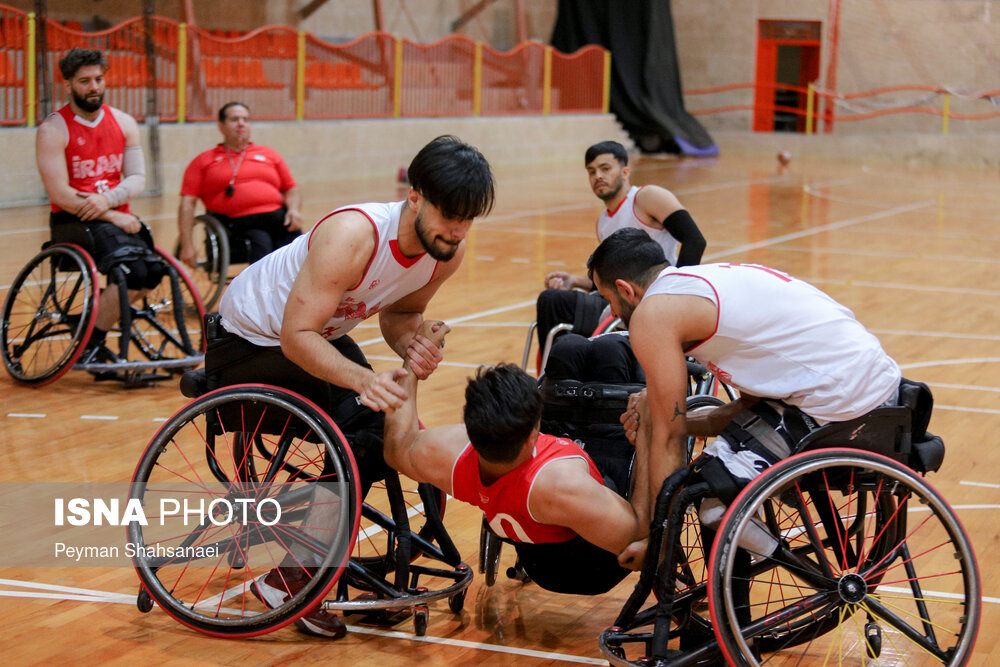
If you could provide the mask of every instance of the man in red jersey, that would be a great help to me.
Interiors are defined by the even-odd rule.
[[[609,471],[600,471],[582,447],[572,440],[539,433],[543,402],[534,379],[516,365],[504,364],[481,368],[466,387],[463,423],[420,430],[416,408],[416,375],[401,369],[395,373],[408,397],[401,407],[385,415],[384,457],[389,465],[416,481],[429,482],[459,500],[482,508],[493,531],[513,543],[525,572],[541,587],[556,592],[579,594],[601,594],[613,588],[632,569],[642,564],[619,556],[633,542],[646,536],[649,527],[647,476],[639,473],[630,501],[623,497],[627,489],[611,489]],[[646,431],[632,437],[635,447],[635,470],[645,471],[648,453]],[[432,341],[441,342],[448,327],[441,322],[424,322],[419,332]],[[633,395],[628,413],[646,411],[644,396]]]
[[[119,263],[124,263],[130,300],[158,284],[164,273],[163,264],[148,255],[152,240],[140,234],[141,224],[127,204],[145,188],[145,168],[137,122],[121,110],[103,104],[107,63],[101,51],[75,48],[58,62],[69,94],[69,103],[49,116],[40,126],[36,136],[36,154],[37,166],[51,203],[50,226],[53,230],[62,225],[86,225],[94,245],[94,261],[102,272]],[[119,298],[101,298],[95,328],[88,345],[93,350],[101,349],[106,332],[114,326],[120,315]]]
[[[299,190],[285,162],[275,150],[250,142],[250,113],[247,106],[239,102],[230,102],[219,108],[218,125],[224,142],[197,156],[187,167],[183,178],[178,216],[180,243],[180,259],[192,267],[195,261],[195,250],[192,237],[196,202],[200,198],[204,203],[207,211],[224,225],[233,239],[249,241],[247,261],[253,263],[277,248],[287,245],[300,234],[301,223]]]

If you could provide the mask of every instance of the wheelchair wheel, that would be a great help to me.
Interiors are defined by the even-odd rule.
[[[499,563],[503,542],[489,527],[484,515],[481,527],[479,549],[479,571],[484,575],[487,586],[492,586],[496,583],[497,573],[499,569]]]
[[[93,328],[96,319],[99,296],[97,289],[98,274],[92,258],[77,245],[57,244],[47,248],[33,258],[19,273],[9,289],[3,308],[1,340],[4,365],[12,377],[22,383],[38,386],[54,381],[71,368],[81,354]]]
[[[156,287],[148,292],[131,310],[130,344],[148,361],[170,361],[192,357],[192,364],[175,368],[182,371],[200,363],[205,347],[203,324],[205,310],[197,289],[187,272],[175,258],[157,247],[155,251],[159,257],[169,267],[167,273]],[[133,355],[129,355],[129,360],[135,360]]]
[[[822,449],[793,456],[766,470],[740,494],[723,519],[710,559],[709,602],[717,639],[730,665],[758,664],[763,655],[779,651],[793,661],[836,660],[838,664],[866,664],[875,650],[888,651],[906,661],[924,661],[928,655],[946,665],[964,665],[971,654],[979,624],[981,593],[976,562],[968,536],[947,502],[915,472],[879,454],[851,449]]]
[[[230,247],[228,235],[222,224],[213,216],[205,214],[195,217],[192,231],[196,257],[195,267],[191,271],[191,276],[206,311],[211,312],[217,303],[226,284],[230,260]],[[179,257],[180,247],[178,242],[174,255]]]
[[[245,637],[267,633],[295,620],[322,601],[344,571],[359,527],[360,496],[354,459],[338,427],[313,403],[294,393],[265,385],[238,385],[209,392],[176,413],[151,440],[136,469],[129,494],[146,508],[148,526],[133,522],[128,526],[128,542],[143,589],[169,614],[186,626],[214,636]],[[262,578],[285,580],[291,595],[274,607],[260,599]]]

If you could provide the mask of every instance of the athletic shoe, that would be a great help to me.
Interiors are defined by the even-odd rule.
[[[267,574],[257,578],[251,585],[251,592],[270,609],[278,608],[305,586],[311,575],[299,567],[284,567],[273,569]],[[347,631],[345,624],[337,615],[328,612],[320,605],[294,622],[296,627],[306,635],[335,639],[345,636]]]

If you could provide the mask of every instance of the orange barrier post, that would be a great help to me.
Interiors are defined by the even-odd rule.
[[[395,41],[394,74],[393,91],[393,118],[401,118],[402,96],[402,79],[403,47],[402,38],[396,36]]]
[[[943,104],[942,123],[942,132],[944,135],[948,135],[949,116],[950,98],[950,94],[947,92],[945,92]]]
[[[36,120],[36,34],[35,13],[27,13],[27,20],[28,40],[26,46],[27,57],[25,66],[26,70],[25,82],[26,88],[25,100],[26,110],[26,123],[28,127],[34,127]]]
[[[296,64],[296,101],[295,116],[297,121],[304,121],[305,87],[306,43],[306,36],[304,31],[300,30],[298,34]]]
[[[610,50],[606,50],[604,56],[603,84],[602,95],[602,112],[605,114],[609,113],[610,107],[611,71],[611,60],[612,56]]]
[[[480,116],[482,108],[482,42],[476,42],[473,70],[473,116]]]
[[[177,124],[183,124],[186,120],[186,99],[187,77],[187,28],[186,23],[180,23],[178,27],[177,64],[177,74],[176,78],[177,94]]]
[[[815,99],[815,92],[814,83],[810,82],[807,87],[808,91],[807,93],[806,124],[805,133],[810,136],[813,132],[813,119]]]
[[[543,76],[543,106],[542,113],[546,116],[550,115],[551,109],[551,82],[552,60],[552,47],[548,45],[545,49]]]

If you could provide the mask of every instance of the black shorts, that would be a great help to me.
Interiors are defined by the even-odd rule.
[[[225,227],[230,237],[231,261],[254,263],[274,250],[290,243],[302,233],[298,230],[290,231],[284,225],[287,209],[283,206],[274,211],[243,216],[231,217],[213,212],[208,213],[214,217]]]
[[[210,382],[209,388],[247,383],[264,383],[286,388],[304,396],[315,403],[330,416],[347,438],[358,466],[363,496],[373,483],[384,478],[387,470],[382,451],[384,415],[361,404],[358,394],[352,390],[331,384],[310,374],[284,356],[279,346],[265,347],[256,345],[237,335],[223,331],[220,337],[208,342],[205,361],[205,369]],[[371,368],[359,347],[350,337],[345,336],[330,342],[346,358],[367,368]]]
[[[116,281],[114,267],[120,267],[128,288],[132,290],[152,289],[158,285],[167,271],[165,263],[154,253],[152,241],[144,227],[139,233],[131,234],[106,221],[81,221],[75,216],[65,211],[50,213],[50,226],[53,242],[72,242],[80,245],[91,254],[99,272],[107,275],[112,282]]]
[[[624,579],[631,571],[620,566],[615,555],[577,536],[567,542],[537,544],[521,543],[514,544],[521,565],[534,582],[544,589],[552,592],[583,595],[599,595],[608,592]]]

